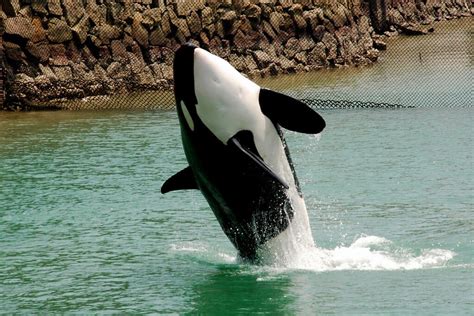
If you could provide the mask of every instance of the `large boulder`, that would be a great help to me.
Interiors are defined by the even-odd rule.
[[[161,10],[162,9],[157,8],[154,8],[150,9],[146,9],[143,13],[143,19],[142,23],[146,25],[158,25],[160,22],[162,17]]]
[[[196,34],[200,33],[202,29],[201,21],[198,14],[194,11],[186,18],[189,29],[191,33]]]
[[[162,30],[166,37],[167,36],[171,33],[171,24],[170,17],[168,12],[165,12],[162,16],[161,22],[161,26]]]
[[[286,57],[291,58],[289,59],[294,58],[295,55],[302,50],[300,45],[300,41],[297,38],[293,37],[289,39],[286,44],[284,50]]]
[[[160,26],[157,27],[157,28],[150,33],[149,38],[150,44],[154,46],[163,46],[167,43],[168,39],[167,39],[165,34]]]
[[[69,59],[66,53],[66,47],[62,44],[52,44],[54,45],[50,45],[50,57],[49,63],[50,65],[61,66],[67,66],[69,62]]]
[[[85,12],[82,2],[83,1],[69,0],[62,0],[62,3],[65,10],[65,16],[67,21],[70,26],[74,26],[81,19]]]
[[[66,22],[62,20],[60,20],[56,18],[52,18],[48,23],[48,27],[47,36],[50,41],[54,43],[62,43],[68,41],[72,39],[72,32],[70,28]]]
[[[201,10],[205,8],[206,0],[195,0],[191,1],[185,0],[174,0],[175,4],[176,11],[179,16],[187,17],[192,11],[196,11]]]
[[[336,28],[340,28],[346,24],[348,20],[347,16],[351,14],[348,12],[345,12],[348,10],[341,4],[337,5],[334,5],[332,10],[326,12],[326,14],[329,19],[333,23]]]
[[[97,0],[86,0],[86,6],[85,8],[93,24],[97,26],[102,24],[106,21],[107,11],[107,7],[103,5],[99,6],[96,1]]]
[[[23,17],[10,17],[5,20],[4,29],[5,27],[5,33],[11,35],[15,35],[20,37],[24,39],[31,39],[34,35],[34,29],[31,20],[27,18]]]
[[[6,55],[8,59],[15,61],[19,61],[20,62],[25,60],[26,56],[19,45],[15,43],[4,41],[3,44],[5,52]]]
[[[282,14],[279,12],[278,12],[275,11],[270,14],[269,21],[274,30],[278,33],[280,32],[280,29],[284,23],[284,19]]]
[[[289,10],[294,22],[294,24],[299,30],[303,30],[306,28],[307,24],[306,20],[304,17],[303,12],[303,8],[301,4],[294,4]]]
[[[394,25],[398,26],[403,25],[407,23],[403,16],[402,15],[398,10],[391,8],[393,9],[389,9],[387,13],[387,19],[390,25]]]
[[[60,0],[48,0],[47,3],[48,9],[51,15],[61,16],[63,15],[63,11]]]
[[[73,77],[72,71],[70,67],[68,66],[53,66],[52,69],[59,81],[64,81],[71,80]]]
[[[88,33],[89,27],[89,18],[88,14],[85,14],[77,24],[71,29],[78,42],[82,44],[86,41]]]
[[[15,17],[20,9],[20,4],[19,0],[6,0],[2,1],[3,5],[3,9],[6,15],[11,17]]]
[[[121,33],[120,29],[116,26],[108,24],[103,24],[93,28],[93,34],[97,36],[103,44],[109,44],[111,40],[116,39],[120,37]]]
[[[337,56],[337,41],[334,36],[330,33],[326,32],[323,37],[321,42],[326,46],[327,52],[327,59],[330,60],[335,60]]]
[[[113,40],[110,45],[112,58],[115,61],[119,61],[127,59],[128,57],[127,51],[125,46],[121,40]]]
[[[49,46],[46,42],[35,43],[31,41],[28,41],[25,47],[29,54],[30,54],[36,58],[37,58],[39,62],[44,62],[48,61],[50,55]]]
[[[255,32],[244,33],[242,30],[238,30],[233,39],[234,46],[239,50],[243,50],[256,48],[257,47],[259,43],[260,37],[259,33]]]
[[[41,19],[38,17],[34,17],[31,23],[31,24],[33,31],[33,35],[30,39],[34,42],[40,42],[46,40],[46,32],[43,27]]]
[[[308,55],[308,63],[312,65],[321,66],[325,66],[327,65],[326,46],[321,42],[319,42]]]
[[[318,8],[314,9],[306,11],[303,12],[303,16],[307,23],[310,27],[311,30],[313,30],[319,25],[320,25],[321,18],[319,18],[323,16],[323,11],[321,8]]]
[[[300,43],[300,48],[303,50],[307,51],[313,49],[316,44],[312,38],[313,37],[309,36],[305,35],[306,36],[301,37],[299,41]]]
[[[213,11],[211,8],[207,7],[203,9],[201,13],[202,18],[201,18],[203,27],[204,26],[206,26],[211,25],[214,19]]]
[[[259,50],[252,52],[255,60],[259,67],[260,68],[265,68],[270,65],[273,61],[273,58],[262,50]]]

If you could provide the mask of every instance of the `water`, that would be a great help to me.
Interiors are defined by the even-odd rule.
[[[301,89],[290,82],[306,75],[283,78],[290,93],[303,93],[337,99],[346,96],[356,99],[408,102],[418,108],[393,110],[320,110],[327,123],[327,128],[320,138],[293,133],[286,134],[305,196],[313,234],[317,247],[302,253],[288,266],[254,266],[237,262],[236,253],[199,192],[177,192],[162,196],[158,190],[165,179],[186,165],[180,142],[176,114],[172,112],[72,112],[0,113],[0,310],[4,313],[75,313],[110,312],[184,314],[264,313],[271,314],[474,314],[473,209],[474,195],[472,81],[472,50],[460,41],[441,60],[434,54],[423,61],[431,67],[408,68],[393,76],[392,89],[381,89],[380,78],[374,72],[388,74],[397,67],[387,55],[375,67],[320,73],[338,79],[325,85],[312,79]],[[431,84],[439,79],[439,71],[445,71],[442,98],[430,97],[434,105],[426,107],[426,98],[436,91]],[[453,30],[449,24],[440,31],[448,38],[462,38],[466,31]],[[405,95],[414,76],[419,83],[410,97]],[[400,38],[395,41],[408,46],[416,40]],[[459,75],[450,75],[446,63],[453,65]],[[427,37],[415,39],[421,44]],[[278,82],[266,81],[268,87]]]

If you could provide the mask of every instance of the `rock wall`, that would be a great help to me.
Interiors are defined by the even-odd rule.
[[[378,50],[385,47],[376,31],[392,35],[399,31],[421,33],[425,31],[419,24],[430,24],[436,20],[471,14],[472,3],[461,0],[203,0],[4,0],[0,26],[3,31],[2,56],[6,65],[8,106],[24,108],[28,105],[62,99],[81,98],[88,96],[126,93],[132,91],[170,89],[172,85],[172,60],[174,51],[182,42],[191,41],[226,59],[239,70],[250,76],[264,76],[342,66],[367,64],[377,60]]]
[[[3,38],[4,30],[3,26],[0,22],[0,110],[4,108],[5,100],[6,96],[5,95],[6,85],[6,81],[4,61]]]
[[[5,101],[5,79],[4,70],[3,66],[0,66],[0,109],[3,108]]]
[[[419,25],[432,25],[434,21],[449,20],[455,18],[472,16],[473,8],[473,1],[457,0],[370,0],[371,10],[371,16],[375,30],[380,33],[395,30],[410,35],[425,34],[427,29]]]

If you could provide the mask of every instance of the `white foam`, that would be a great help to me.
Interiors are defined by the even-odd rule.
[[[206,252],[209,250],[208,249],[205,245],[194,243],[183,243],[179,244],[172,244],[171,246],[171,250],[178,252]]]
[[[283,265],[287,268],[292,269],[311,270],[320,272],[325,271],[356,270],[408,270],[432,268],[445,266],[448,261],[453,258],[456,254],[450,250],[438,249],[430,249],[424,250],[417,254],[412,250],[394,246],[392,242],[382,237],[374,236],[362,236],[356,240],[349,246],[339,246],[333,249],[326,249],[318,247],[307,247],[306,249],[300,248],[297,254],[290,260],[286,262],[278,262],[279,265]]]
[[[174,252],[192,255],[193,257],[206,262],[223,263],[230,264],[238,262],[237,253],[227,253],[221,250],[206,244],[193,242],[186,242],[188,243],[172,244],[170,249]]]
[[[294,250],[292,258],[289,254],[281,256],[270,255],[264,262],[264,266],[259,268],[258,272],[263,269],[273,275],[283,273],[292,270],[303,270],[319,272],[351,270],[360,271],[383,271],[428,269],[445,267],[448,261],[457,254],[449,250],[441,249],[430,249],[422,250],[417,254],[412,250],[395,246],[393,242],[382,237],[374,236],[361,236],[348,246],[339,246],[333,249],[328,249],[306,245]],[[203,244],[187,243],[189,244],[172,245],[172,250],[187,253],[200,258],[207,262],[239,264],[236,254],[229,253]],[[291,248],[296,247],[293,242]]]

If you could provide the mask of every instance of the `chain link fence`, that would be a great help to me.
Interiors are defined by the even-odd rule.
[[[189,41],[229,61],[236,69],[265,86],[271,81],[272,89],[294,95],[316,108],[390,108],[411,107],[410,102],[397,102],[391,99],[379,101],[362,98],[360,94],[347,92],[334,95],[323,93],[325,100],[314,86],[324,85],[324,78],[305,89],[293,89],[286,84],[294,76],[306,73],[320,73],[321,69],[335,69],[341,73],[353,68],[368,69],[380,59],[393,59],[398,57],[381,55],[389,43],[389,49],[404,53],[403,42],[395,40],[390,48],[391,39],[401,34],[419,35],[431,33],[436,21],[464,18],[464,24],[456,24],[470,34],[461,49],[472,64],[472,2],[441,0],[437,2],[408,0],[408,1],[361,0],[339,1],[313,0],[188,1],[168,0],[85,0],[80,2],[69,0],[41,1],[7,0],[3,3],[0,27],[2,39],[1,58],[5,65],[5,75],[0,78],[0,94],[6,90],[3,108],[30,110],[50,109],[91,110],[116,109],[173,109],[174,105],[172,69],[173,53],[181,44]],[[411,50],[412,55],[418,51],[421,61],[423,49],[408,45],[405,50]],[[418,62],[414,73],[433,66]],[[446,42],[441,50],[450,49],[452,42]],[[267,79],[273,77],[282,78],[278,81]],[[356,76],[365,76],[362,69]],[[348,80],[341,75],[340,80]]]

